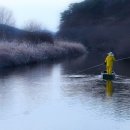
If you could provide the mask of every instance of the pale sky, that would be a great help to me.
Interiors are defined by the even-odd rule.
[[[47,29],[51,31],[57,31],[60,19],[60,13],[67,9],[67,8],[71,3],[80,2],[84,0],[0,0],[0,6],[3,6],[11,10],[12,10],[13,13],[16,20],[16,26],[20,28],[23,27],[26,22],[30,20],[35,20],[43,25],[43,28]]]

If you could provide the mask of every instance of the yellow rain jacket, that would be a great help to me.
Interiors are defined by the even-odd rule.
[[[115,57],[112,55],[108,55],[105,60],[107,73],[110,74],[112,74],[113,64],[115,60]]]
[[[106,66],[113,66],[114,60],[115,62],[115,57],[111,55],[108,55],[105,60]]]

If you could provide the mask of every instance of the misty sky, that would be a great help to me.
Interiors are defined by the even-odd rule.
[[[60,17],[60,13],[64,11],[68,7],[70,3],[80,2],[84,0],[0,0],[0,6],[3,6],[12,10],[16,20],[16,26],[21,28],[27,21],[32,20],[36,20],[38,22],[42,23],[43,27],[43,28],[48,29],[52,31],[56,31],[59,24]]]

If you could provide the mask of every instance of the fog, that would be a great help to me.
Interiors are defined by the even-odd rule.
[[[58,28],[60,20],[60,15],[64,10],[68,8],[68,7],[71,3],[80,2],[84,0],[52,0],[54,1],[46,0],[27,0],[9,0],[11,1],[5,0],[0,0],[0,5],[10,9],[11,10],[12,10],[16,20],[16,26],[20,27],[24,27],[23,26],[26,22],[30,20],[34,20],[41,23],[42,24],[44,29],[48,29],[55,32],[56,30],[57,32]]]

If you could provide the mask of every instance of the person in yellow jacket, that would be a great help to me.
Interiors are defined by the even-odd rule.
[[[115,58],[113,53],[111,52],[109,52],[108,55],[105,60],[106,68],[107,74],[112,74],[113,68],[113,63],[115,62]]]

